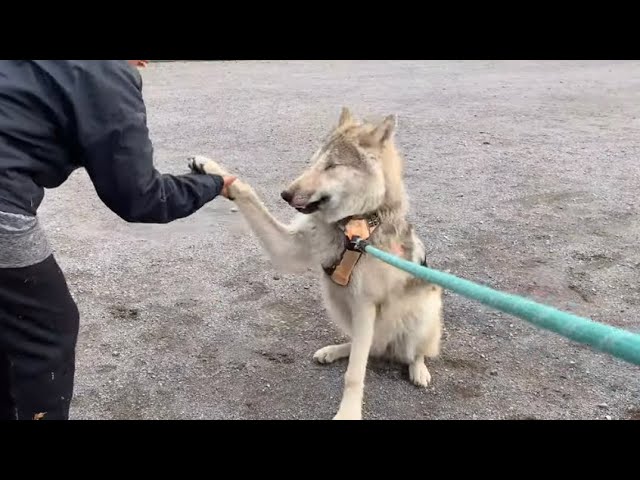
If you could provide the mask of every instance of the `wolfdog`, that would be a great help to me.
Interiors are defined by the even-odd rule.
[[[432,379],[424,360],[439,355],[442,329],[442,288],[418,279],[401,270],[348,247],[350,238],[357,236],[378,248],[426,265],[426,248],[406,218],[409,205],[403,180],[403,160],[395,145],[396,118],[393,114],[376,124],[356,120],[347,108],[343,108],[337,124],[311,159],[311,165],[281,193],[282,199],[299,212],[290,225],[283,225],[268,211],[251,186],[239,179],[228,188],[229,195],[276,267],[291,274],[314,266],[318,269],[325,305],[331,318],[352,341],[326,346],[316,351],[313,357],[319,363],[326,364],[348,357],[342,397],[335,419],[361,419],[366,367],[370,356],[408,364],[409,379],[417,386],[426,387]],[[206,156],[189,157],[189,167],[195,172],[230,175],[223,167]]]

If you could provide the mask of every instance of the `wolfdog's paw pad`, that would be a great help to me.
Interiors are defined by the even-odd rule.
[[[187,158],[188,166],[192,172],[198,173],[205,174],[203,173],[209,174],[226,175],[227,173],[222,167],[213,160],[207,157],[199,155],[194,155]]]
[[[328,364],[346,356],[342,353],[344,349],[339,345],[330,345],[320,349],[313,354],[313,359],[317,362],[323,364]]]
[[[187,157],[188,166],[190,170],[196,173],[204,173],[204,165],[208,159],[205,157],[195,155]]]
[[[424,362],[418,362],[410,365],[409,370],[410,380],[417,386],[423,387],[427,387],[431,381],[431,376]]]

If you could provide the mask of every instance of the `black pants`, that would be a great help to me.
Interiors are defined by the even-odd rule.
[[[14,419],[25,420],[38,419],[68,420],[70,402],[73,394],[75,367],[75,350],[79,326],[79,315],[77,307],[69,292],[66,280],[54,257],[50,256],[42,263],[24,268],[0,269],[0,420]]]

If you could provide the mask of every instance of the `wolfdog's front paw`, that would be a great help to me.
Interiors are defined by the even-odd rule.
[[[431,381],[431,376],[426,365],[423,361],[417,361],[409,366],[409,371],[410,379],[416,386],[423,387],[427,387]]]
[[[333,418],[333,420],[361,420],[362,416],[361,411],[350,411],[347,409],[343,409],[341,408]]]
[[[228,176],[229,174],[223,167],[213,160],[207,157],[199,155],[196,155],[188,157],[188,166],[190,170],[196,173],[213,175]]]

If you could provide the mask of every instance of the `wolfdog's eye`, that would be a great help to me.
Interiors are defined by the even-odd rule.
[[[331,164],[329,164],[325,166],[325,171],[330,170],[336,167],[338,165],[334,163]]]

